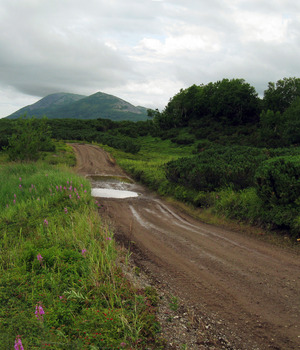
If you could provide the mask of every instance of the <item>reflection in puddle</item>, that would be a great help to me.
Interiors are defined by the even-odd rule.
[[[135,184],[128,178],[113,176],[88,176],[91,182],[92,187],[92,191],[91,193],[93,197],[112,198],[120,198],[118,199],[136,197],[140,196],[136,191],[137,189]]]
[[[105,188],[92,188],[92,192],[91,193],[93,197],[112,198],[118,198],[122,199],[123,198],[138,197],[138,193],[132,191],[120,190],[111,189]]]

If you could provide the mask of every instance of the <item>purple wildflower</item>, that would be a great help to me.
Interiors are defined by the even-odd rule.
[[[37,258],[40,263],[43,261],[43,258],[40,253],[39,255],[38,253]]]
[[[68,211],[67,206],[66,208],[65,206],[64,211],[67,215]]]
[[[123,341],[120,345],[121,347],[125,347],[127,344],[124,342]]]
[[[48,222],[47,219],[44,219],[44,223],[47,227],[48,226]]]
[[[70,200],[72,197],[71,193],[69,196]]]
[[[106,240],[111,240],[112,238],[111,237],[107,237]]]
[[[42,306],[41,302],[38,302],[37,306],[36,304],[36,309],[35,314],[38,320],[43,321],[43,316],[45,313]]]
[[[86,249],[82,249],[81,253],[84,257],[87,250]]]
[[[20,176],[19,181],[22,181],[22,178]]]
[[[13,201],[14,205],[16,202],[15,198]]]
[[[15,199],[17,197],[15,193],[14,196]]]
[[[20,190],[22,187],[22,185],[20,183],[19,186]]]
[[[17,335],[16,339],[15,340],[15,344],[14,346],[15,350],[24,350],[24,348],[21,341],[20,336],[21,335]]]

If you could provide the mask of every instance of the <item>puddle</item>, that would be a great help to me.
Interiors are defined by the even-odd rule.
[[[92,189],[91,193],[93,197],[108,198],[120,198],[118,199],[138,197],[140,195],[137,191],[137,185],[130,179],[126,177],[112,176],[88,176],[87,178],[91,181]]]
[[[120,199],[125,198],[138,197],[138,193],[136,192],[123,190],[119,190],[103,188],[92,188],[92,189],[91,193],[93,197],[112,198],[118,198]]]

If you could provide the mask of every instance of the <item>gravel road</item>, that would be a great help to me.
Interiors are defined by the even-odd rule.
[[[101,215],[107,219],[114,228],[115,236],[119,241],[130,245],[135,261],[141,269],[149,275],[163,293],[168,292],[178,296],[185,310],[192,310],[193,316],[198,322],[190,323],[190,336],[193,336],[193,344],[187,341],[190,349],[300,349],[300,257],[287,251],[244,235],[200,222],[168,204],[138,184],[132,184],[131,188],[140,194],[137,198],[120,199],[100,198],[101,206]],[[100,148],[91,145],[73,144],[77,159],[77,173],[84,175],[111,175],[126,176],[123,170],[118,167],[110,156]],[[209,343],[204,342],[205,332],[211,332],[214,341]],[[185,325],[185,338],[189,337],[189,326]]]

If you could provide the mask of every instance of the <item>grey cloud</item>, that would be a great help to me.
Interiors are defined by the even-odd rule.
[[[0,0],[0,91],[9,90],[8,99],[14,89],[28,95],[41,96],[54,92],[63,91],[88,94],[99,90],[111,92],[121,97],[130,97],[133,104],[141,101],[151,107],[161,106],[164,98],[166,104],[176,89],[187,87],[194,83],[198,84],[233,77],[243,78],[254,86],[261,95],[267,86],[268,81],[275,81],[285,76],[296,76],[300,70],[299,56],[300,38],[300,27],[299,23],[300,3],[290,0],[276,0],[272,2],[265,0],[238,1],[226,0],[197,1],[193,0],[164,0],[160,1],[144,0],[113,1],[95,0],[53,0],[49,1],[33,0]],[[281,18],[284,23],[279,29],[279,39],[259,37],[260,31],[255,27],[257,18],[263,18],[267,33],[272,33],[274,23],[270,20]],[[246,28],[241,18],[248,19],[247,15],[251,16]],[[248,34],[248,27],[254,32]]]

